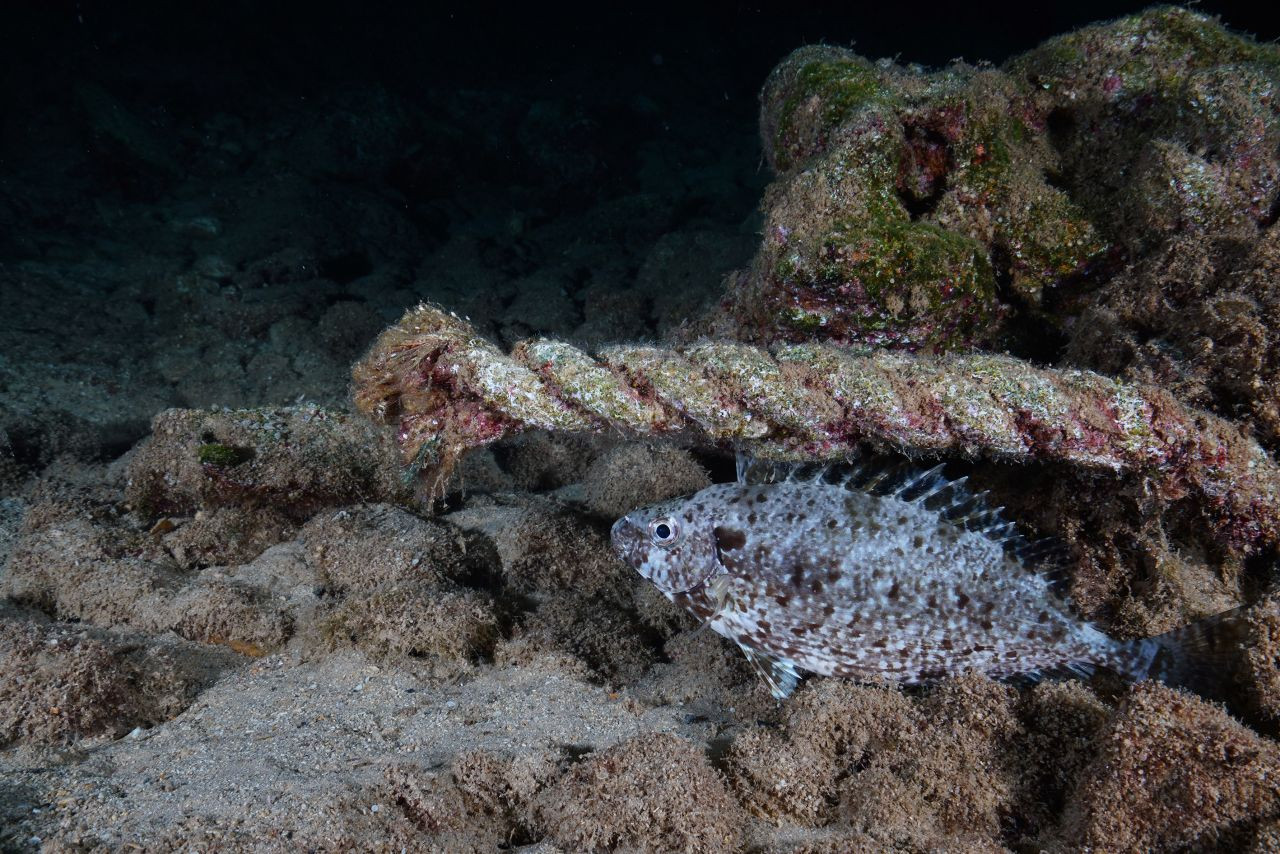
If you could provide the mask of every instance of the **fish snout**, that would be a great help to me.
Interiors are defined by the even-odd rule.
[[[611,528],[610,539],[613,548],[618,557],[632,567],[638,567],[642,561],[640,537],[641,532],[638,526],[627,515],[616,521]]]

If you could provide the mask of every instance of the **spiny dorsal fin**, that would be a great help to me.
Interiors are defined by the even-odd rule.
[[[1060,541],[1052,538],[1032,540],[1018,533],[1015,537],[1005,543],[1006,551],[1015,556],[1020,565],[1042,577],[1048,584],[1052,592],[1065,601],[1070,601],[1069,591],[1071,558],[1066,546]]]
[[[764,460],[739,452],[736,458],[737,481],[742,484],[774,484],[786,482],[806,482],[814,480],[823,475],[830,466],[819,463],[805,463]]]
[[[761,460],[739,452],[736,461],[738,480],[742,484],[820,483],[881,497],[891,496],[921,504],[957,526],[999,543],[1025,567],[1046,579],[1055,593],[1066,599],[1068,556],[1061,544],[1051,540],[1030,540],[1003,514],[1003,508],[989,506],[987,492],[973,493],[967,486],[967,476],[951,479],[946,476],[944,463],[925,469],[905,457],[885,454],[868,454],[833,463],[802,463]]]

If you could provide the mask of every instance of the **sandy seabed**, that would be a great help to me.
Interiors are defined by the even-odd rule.
[[[814,678],[782,705],[773,701],[730,643],[696,625],[611,554],[606,528],[619,509],[695,489],[709,481],[697,457],[676,447],[532,435],[471,458],[460,475],[470,486],[436,517],[408,510],[392,452],[378,461],[378,438],[358,419],[306,406],[269,411],[173,411],[158,416],[152,436],[110,465],[52,464],[13,515],[0,624],[0,734],[7,742],[1,803],[8,848],[175,850],[683,850],[688,851],[1077,850],[1082,838],[1100,850],[1240,846],[1271,851],[1280,749],[1213,704],[1156,684],[1094,690],[1080,682],[1048,682],[1021,690],[977,676],[946,680],[919,691]],[[197,461],[210,436],[229,446],[256,450],[230,483]]]

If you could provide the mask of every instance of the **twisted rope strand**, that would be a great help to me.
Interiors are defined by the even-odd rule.
[[[1221,521],[1225,539],[1245,546],[1280,543],[1280,469],[1256,442],[1220,417],[1187,408],[1160,387],[1130,385],[1087,371],[1037,368],[1009,356],[979,353],[934,358],[883,351],[861,353],[821,344],[779,346],[772,350],[738,343],[705,342],[683,348],[614,345],[593,356],[567,343],[543,340],[523,341],[507,356],[463,320],[432,306],[419,306],[383,334],[353,372],[357,407],[371,418],[397,425],[397,438],[408,461],[426,460],[441,475],[465,450],[532,427],[575,432],[615,428],[638,435],[687,434],[718,444],[740,446],[765,457],[820,460],[849,455],[864,441],[912,452],[967,455],[1019,461],[1055,461],[1153,479],[1170,498],[1198,492]]]

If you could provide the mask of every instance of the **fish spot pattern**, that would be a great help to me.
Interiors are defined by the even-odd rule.
[[[1121,670],[1130,664],[1125,647],[1076,617],[1036,567],[1023,566],[1015,550],[981,530],[970,530],[946,515],[952,507],[959,513],[975,498],[957,488],[947,501],[931,502],[906,492],[881,494],[850,487],[833,474],[820,473],[807,479],[716,484],[694,495],[635,511],[614,524],[613,541],[619,555],[677,604],[760,659],[816,674],[913,683],[974,670],[997,676],[1047,670],[1073,662],[1088,662]],[[679,543],[658,546],[648,538],[649,522],[667,515],[684,520]]]

